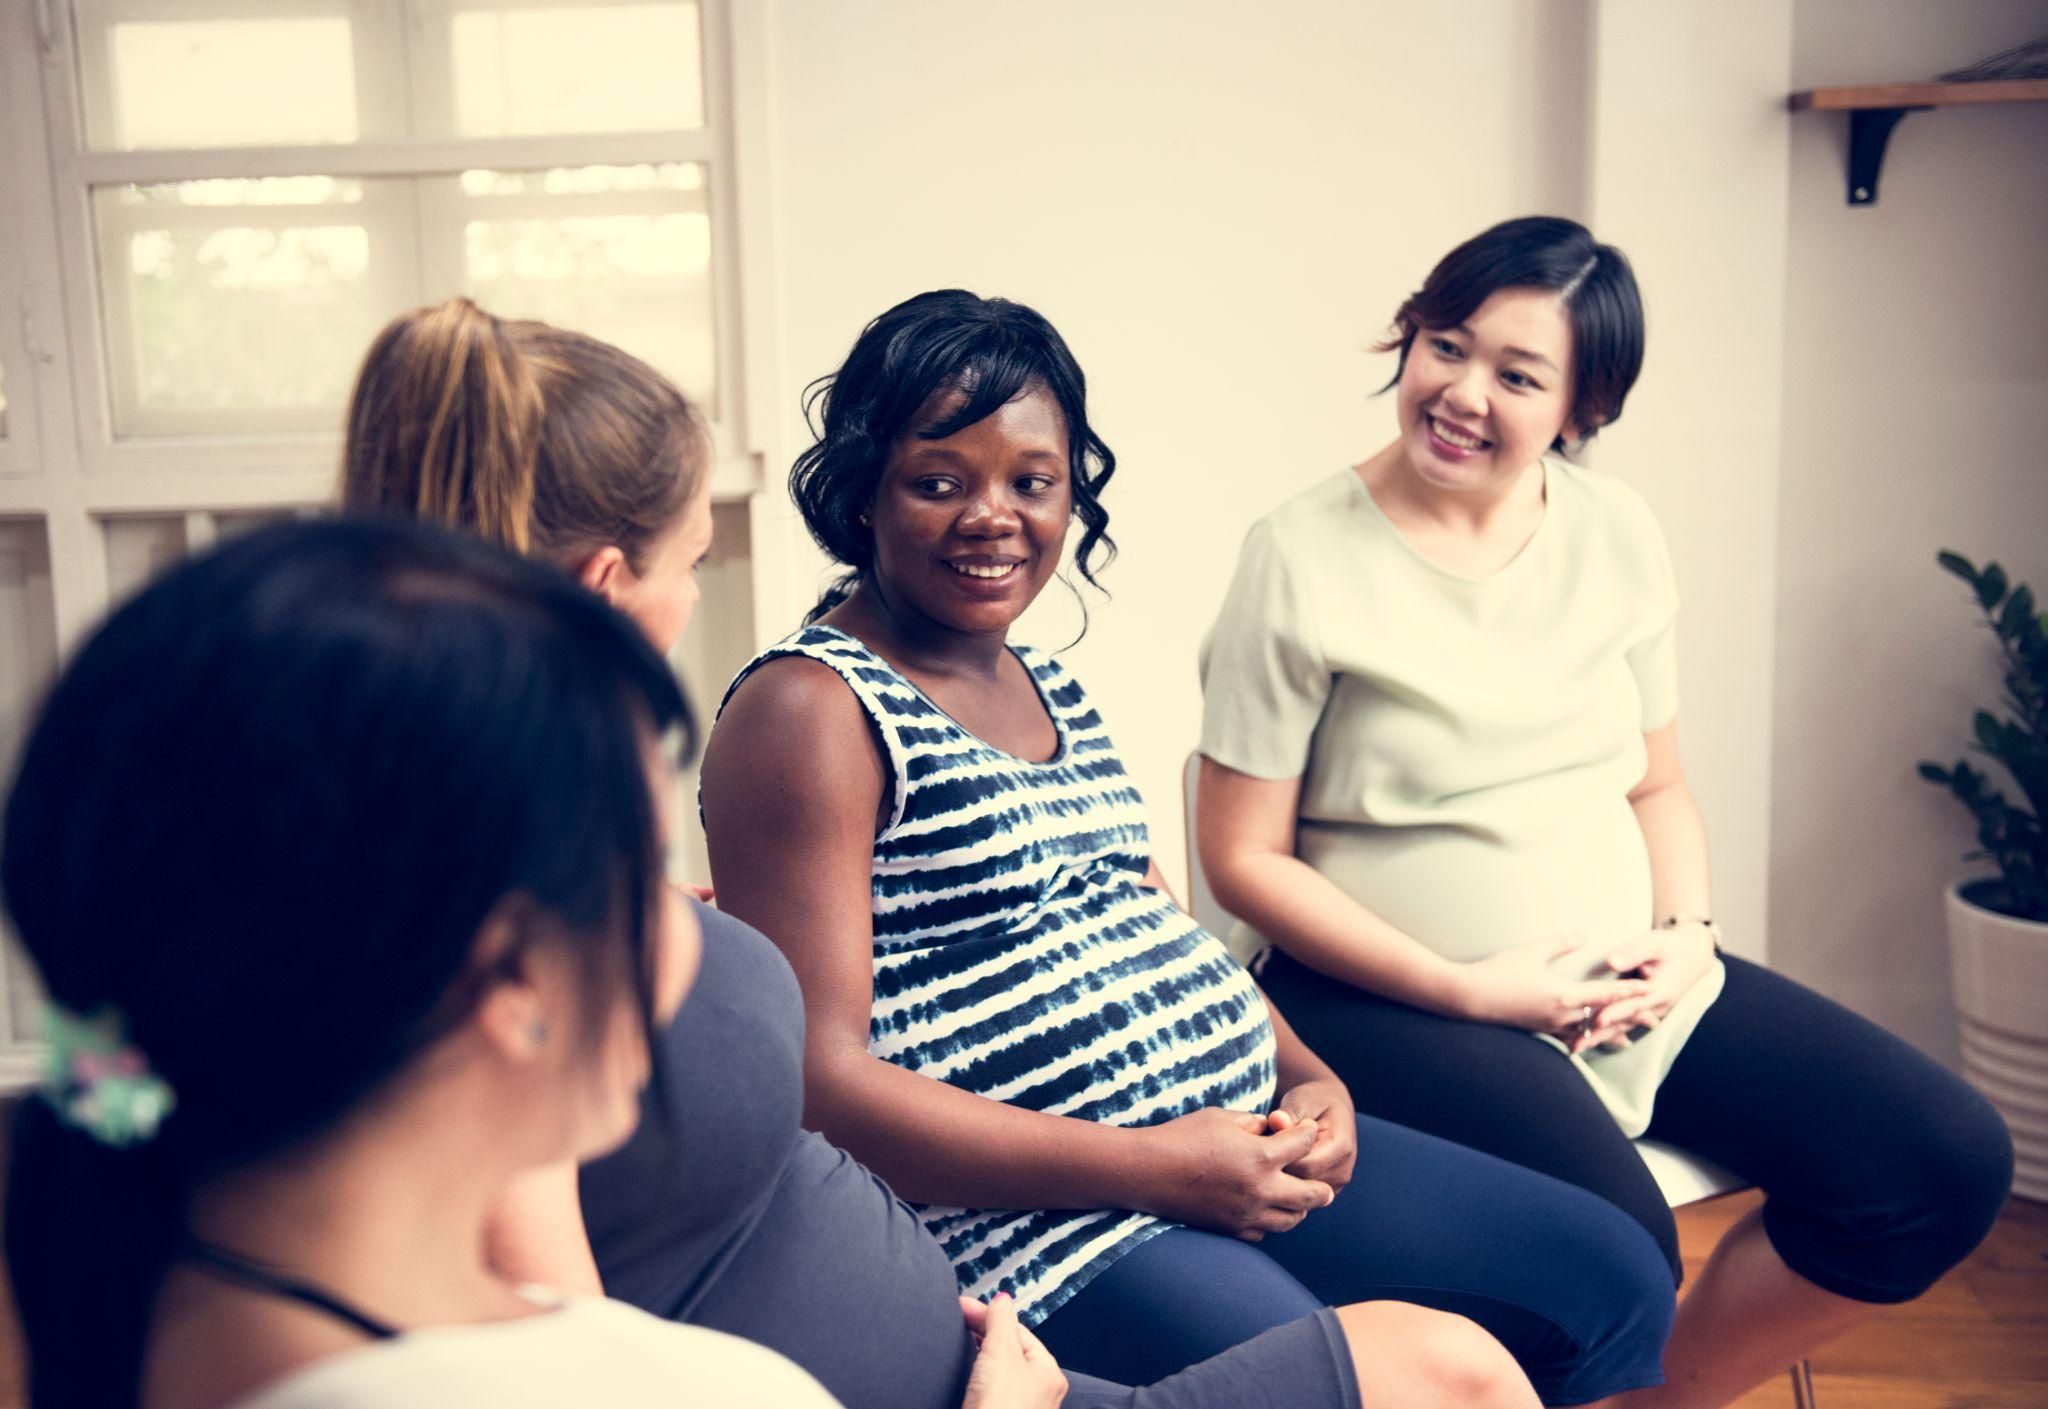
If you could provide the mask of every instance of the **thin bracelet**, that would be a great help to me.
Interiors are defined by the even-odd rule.
[[[1720,927],[1708,914],[1676,913],[1659,922],[1657,929],[1676,929],[1680,924],[1693,923],[1698,924],[1707,931],[1717,952],[1722,949],[1722,933]]]

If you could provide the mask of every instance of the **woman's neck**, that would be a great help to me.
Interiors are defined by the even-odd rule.
[[[387,1102],[291,1154],[200,1183],[187,1207],[186,1232],[233,1258],[253,1262],[338,1299],[363,1315],[399,1331],[513,1318],[536,1310],[491,1272],[485,1261],[485,1222],[494,1200],[514,1171],[503,1163],[504,1135],[476,1115],[504,1108],[504,1101],[481,1105],[470,1100]],[[145,1361],[142,1403],[150,1409],[206,1409],[240,1400],[302,1368],[366,1344],[363,1330],[295,1300],[228,1281],[195,1261],[174,1260],[158,1289]]]
[[[1420,527],[1442,536],[1484,540],[1500,533],[1518,535],[1526,531],[1528,518],[1541,513],[1545,497],[1545,476],[1540,459],[1494,486],[1457,492],[1432,485],[1407,462],[1405,444],[1398,439],[1355,469],[1384,513],[1405,527]]]
[[[187,1228],[200,1241],[309,1281],[398,1329],[493,1319],[529,1309],[485,1262],[485,1228],[492,1206],[516,1171],[494,1156],[492,1136],[484,1129],[467,1131],[444,1110],[436,1120],[424,1111],[395,1110],[364,1117],[286,1157],[204,1182],[194,1193]]]
[[[829,624],[851,632],[897,667],[925,675],[995,678],[1007,649],[1007,633],[967,633],[945,626],[901,600],[870,573],[863,576],[846,600],[822,619]]]

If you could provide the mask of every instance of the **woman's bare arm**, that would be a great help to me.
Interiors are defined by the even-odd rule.
[[[1456,966],[1373,913],[1295,855],[1295,833],[1302,778],[1271,780],[1245,775],[1204,756],[1199,767],[1196,843],[1209,885],[1219,904],[1306,966],[1371,991],[1438,1012],[1456,1011]]]

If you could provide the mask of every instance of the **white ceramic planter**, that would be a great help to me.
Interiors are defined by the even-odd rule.
[[[2007,917],[1973,903],[1963,895],[1969,882],[1950,891],[1947,900],[1948,931],[1965,1077],[2001,1112],[2011,1132],[2016,1151],[2015,1194],[2036,1201],[2048,1201],[2048,924]]]

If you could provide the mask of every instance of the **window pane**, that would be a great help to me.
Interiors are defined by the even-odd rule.
[[[221,6],[227,15],[191,14],[193,7],[128,0],[76,0],[79,45],[89,144],[100,149],[121,149],[346,142],[390,132],[366,131],[359,105],[356,46],[359,25],[352,0],[317,0],[277,4],[267,16],[246,6]]]
[[[105,150],[317,144],[388,138],[596,133],[697,128],[704,124],[700,16],[695,0],[133,0],[75,0],[88,145]]]
[[[40,521],[0,521],[0,774],[10,778],[31,714],[55,668],[56,650],[48,549]],[[5,986],[9,1038],[29,1041],[40,1035],[40,994],[29,965],[20,955],[4,919],[0,918],[0,982]]]
[[[417,284],[408,183],[304,177],[103,188],[95,192],[114,429],[117,436],[330,429],[345,398],[357,359],[382,321],[413,300]]]
[[[537,318],[605,338],[647,359],[708,405],[715,390],[709,225],[701,167],[673,164],[515,172],[470,170],[459,177],[348,179],[316,177],[202,181],[95,191],[112,424],[118,437],[334,430],[363,351],[382,323],[404,310],[465,291],[500,316]]]
[[[110,600],[119,603],[182,558],[187,550],[186,526],[183,514],[115,515],[102,520]]]
[[[433,77],[453,93],[452,136],[523,135],[696,128],[704,124],[698,6],[694,3],[628,3],[531,5],[471,3],[466,0],[433,0],[448,9],[450,73]]]
[[[470,171],[462,175],[464,290],[499,316],[535,318],[599,336],[647,360],[709,406],[715,391],[709,220],[703,197],[701,167],[684,165],[580,168],[524,173]]]

